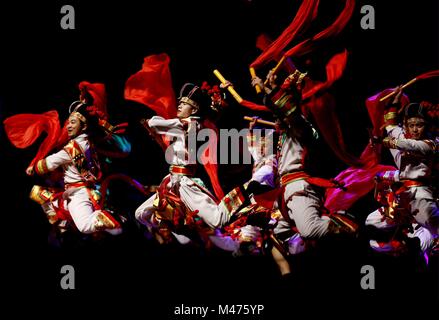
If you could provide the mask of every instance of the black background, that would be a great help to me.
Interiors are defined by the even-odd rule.
[[[147,319],[171,318],[175,306],[180,304],[261,303],[266,305],[265,319],[277,312],[292,315],[309,305],[313,307],[305,312],[338,313],[346,306],[354,304],[364,308],[356,311],[373,309],[384,301],[392,301],[388,310],[402,310],[419,301],[438,299],[437,260],[427,270],[416,257],[400,258],[378,257],[369,252],[364,238],[349,244],[339,244],[340,250],[329,249],[297,259],[297,279],[281,282],[273,264],[268,258],[233,258],[221,253],[207,255],[196,250],[158,247],[143,237],[135,226],[125,237],[100,243],[90,243],[61,250],[47,246],[48,225],[39,207],[28,199],[28,192],[39,179],[27,177],[24,171],[37,149],[36,145],[24,150],[15,149],[6,138],[2,127],[0,132],[2,180],[2,219],[4,282],[4,291],[11,300],[23,304],[43,299],[37,306],[42,313],[52,316],[54,305],[63,307],[63,312],[78,311],[78,307],[104,311],[138,312]],[[147,136],[138,123],[139,118],[152,115],[147,108],[123,99],[124,83],[130,75],[139,70],[145,56],[165,52],[171,57],[171,71],[176,93],[184,82],[217,81],[212,72],[216,67],[235,84],[238,92],[249,100],[255,99],[247,67],[261,53],[255,46],[256,36],[263,31],[275,38],[290,22],[300,3],[296,1],[264,0],[182,1],[70,1],[76,12],[76,30],[62,30],[60,26],[62,1],[4,4],[0,5],[0,120],[19,113],[37,113],[57,109],[62,120],[66,118],[68,106],[78,96],[77,86],[80,81],[101,82],[106,84],[110,119],[115,123],[126,121],[130,123],[128,134],[133,150],[127,159],[114,161],[114,170],[127,173],[144,184],[157,184],[166,173],[167,168],[160,150]],[[310,76],[322,80],[326,60],[346,46],[350,53],[346,74],[331,89],[337,100],[337,110],[349,150],[358,155],[367,142],[368,119],[363,100],[379,91],[402,83],[421,73],[438,68],[438,1],[402,2],[392,1],[358,1],[353,18],[342,36],[307,58],[311,59]],[[438,101],[437,80],[426,80],[406,90],[412,100]],[[220,178],[225,191],[245,180],[249,169],[230,165],[220,167]],[[243,128],[242,116],[250,113],[232,102],[218,126]],[[326,26],[341,9],[341,1],[322,1],[316,30]],[[330,177],[346,167],[322,144],[322,175]],[[77,288],[72,291],[60,290],[60,266],[70,263],[76,268]],[[360,267],[366,263],[376,267],[376,290],[365,291],[360,288]],[[376,30],[363,30],[360,26],[360,7],[366,4],[375,6]],[[118,198],[131,213],[145,199],[129,189]],[[369,195],[354,207],[361,221],[376,206]],[[30,311],[23,307],[14,311]],[[300,65],[306,61],[294,61]]]

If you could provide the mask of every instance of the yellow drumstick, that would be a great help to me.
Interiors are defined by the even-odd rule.
[[[234,89],[233,86],[229,85],[227,88],[230,93],[235,99],[238,103],[241,103],[243,99],[240,96]],[[213,72],[217,78],[221,81],[222,84],[226,84],[227,82],[227,80],[223,77],[219,71],[215,69]]]
[[[406,83],[400,88],[403,89],[404,89],[412,84],[417,81],[417,78],[413,78],[413,79]],[[381,102],[385,100],[394,95],[395,95],[396,91],[397,90],[395,90],[383,97],[379,100]]]
[[[263,124],[275,127],[276,124],[273,122],[261,119],[257,119],[256,122],[257,123]],[[251,121],[255,120],[254,119],[253,117],[245,116],[244,115],[244,120]]]
[[[281,65],[285,60],[285,56],[282,56],[282,57],[277,64],[272,70],[272,75],[276,74],[278,70]],[[269,80],[268,78],[267,78],[264,83],[264,85],[267,85]]]
[[[256,77],[255,69],[252,67],[249,68],[252,79]],[[261,92],[261,89],[259,85],[256,85],[255,87],[257,95],[258,94]]]

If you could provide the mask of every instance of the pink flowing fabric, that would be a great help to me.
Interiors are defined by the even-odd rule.
[[[151,55],[144,58],[142,69],[133,75],[126,81],[124,93],[125,99],[134,101],[145,105],[156,112],[160,116],[166,119],[175,118],[176,116],[176,100],[174,91],[172,85],[172,80],[169,68],[170,58],[166,53],[155,55]]]
[[[335,180],[345,185],[346,191],[339,189],[327,189],[324,206],[331,212],[336,212],[342,210],[346,211],[350,209],[354,203],[373,189],[375,185],[374,178],[378,173],[385,171],[392,171],[397,169],[393,166],[382,165],[378,163],[378,155],[373,146],[368,145],[363,152],[360,159],[365,165],[361,168],[357,167],[351,167],[343,171],[335,177]]]

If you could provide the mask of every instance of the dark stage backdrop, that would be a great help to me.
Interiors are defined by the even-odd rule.
[[[340,249],[329,249],[297,260],[298,279],[281,283],[271,259],[234,257],[222,253],[208,254],[192,249],[159,247],[143,237],[141,229],[132,224],[128,235],[101,243],[84,242],[61,249],[48,246],[49,227],[40,208],[27,197],[32,185],[42,181],[25,175],[25,169],[37,150],[37,145],[22,151],[14,148],[5,136],[4,127],[0,126],[0,148],[2,184],[1,199],[2,257],[4,292],[13,301],[23,304],[13,311],[28,311],[24,305],[42,299],[37,309],[48,316],[55,316],[54,306],[61,307],[65,314],[90,307],[98,312],[119,311],[125,314],[138,313],[145,319],[190,319],[186,316],[173,315],[179,305],[215,307],[219,303],[265,305],[263,315],[251,319],[280,319],[273,314],[289,314],[291,318],[308,305],[314,305],[305,312],[338,313],[348,304],[359,305],[353,317],[390,299],[393,303],[389,311],[410,307],[394,301],[437,300],[437,270],[426,269],[417,258],[400,258],[378,257],[369,252],[366,240],[361,238],[353,244],[339,244]],[[127,134],[132,144],[132,153],[128,158],[114,162],[114,171],[126,173],[144,184],[158,184],[167,171],[162,152],[139,125],[139,119],[153,114],[143,106],[123,99],[124,84],[128,77],[140,69],[145,56],[165,52],[171,57],[170,68],[176,93],[184,82],[218,81],[211,72],[216,68],[232,81],[240,94],[249,100],[255,99],[247,66],[261,53],[255,45],[257,35],[264,32],[274,38],[288,25],[301,2],[274,0],[126,1],[45,1],[2,3],[0,7],[0,121],[19,113],[39,113],[56,108],[63,120],[68,116],[68,107],[78,94],[77,86],[80,81],[103,82],[107,87],[110,122],[128,121],[130,125]],[[383,89],[396,86],[423,72],[438,68],[438,2],[434,0],[414,1],[357,1],[354,16],[342,36],[310,56],[309,74],[316,79],[323,79],[325,64],[330,56],[346,47],[349,51],[349,62],[344,76],[331,90],[337,100],[337,110],[349,150],[358,156],[368,140],[366,128],[370,125],[364,103],[365,99]],[[227,165],[220,167],[220,179],[226,191],[251,175],[247,167]],[[438,80],[429,80],[415,85],[406,91],[414,102],[423,99],[438,102]],[[322,176],[331,177],[347,167],[321,143],[320,167]],[[218,124],[223,128],[244,128],[243,115],[252,114],[232,102]],[[118,203],[133,215],[135,208],[146,199],[132,190],[120,185]],[[341,9],[343,1],[321,1],[318,30],[326,26]],[[368,264],[376,267],[376,290],[361,290],[361,266]],[[73,265],[76,271],[76,290],[62,290],[60,285],[62,265]],[[61,7],[66,4],[73,5],[76,16],[74,31],[60,28]],[[362,5],[372,5],[375,10],[375,30],[363,30],[360,25]],[[354,207],[361,221],[376,205],[369,195]],[[234,315],[233,319],[244,319],[243,315]],[[304,58],[297,65],[306,65]]]

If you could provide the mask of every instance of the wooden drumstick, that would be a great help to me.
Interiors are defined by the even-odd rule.
[[[230,84],[227,88],[228,90],[238,103],[241,103],[243,99],[240,96]],[[216,68],[213,72],[217,78],[221,81],[221,83],[225,85],[228,82]]]
[[[252,67],[249,68],[252,79],[256,78],[256,76],[255,69]],[[255,86],[256,92],[257,94],[261,93],[261,87],[258,85]]]
[[[273,122],[261,119],[257,119],[256,122],[257,123],[263,124],[266,125],[275,127],[277,125]],[[244,120],[251,121],[255,120],[254,119],[253,117],[245,116],[244,115]]]
[[[416,79],[418,78],[414,78],[412,79],[408,82],[404,84],[401,88],[401,89],[405,89],[407,87],[411,85],[418,80]],[[394,94],[395,96],[396,90],[393,91],[380,99],[379,101],[381,102],[393,96]]]

